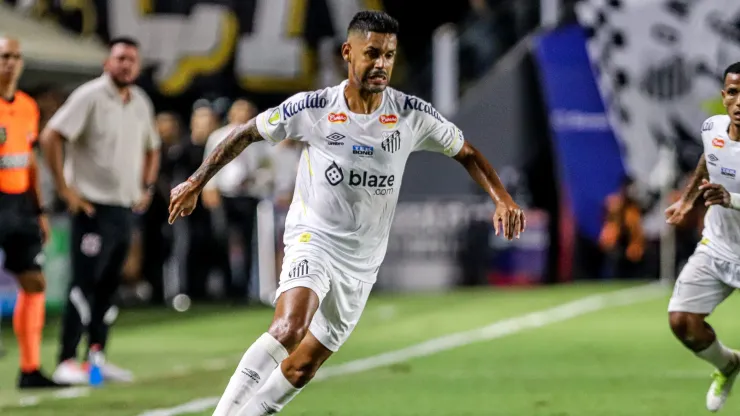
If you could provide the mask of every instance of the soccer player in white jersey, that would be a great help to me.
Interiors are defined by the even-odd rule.
[[[425,150],[443,153],[457,160],[495,201],[494,225],[510,240],[525,229],[525,217],[482,154],[464,140],[460,130],[444,118],[428,103],[388,87],[396,55],[398,23],[384,12],[366,11],[355,15],[349,26],[347,40],[342,47],[343,58],[348,64],[348,79],[337,86],[317,91],[296,94],[278,106],[261,113],[252,121],[235,129],[211,154],[191,177],[171,191],[170,222],[192,211],[202,188],[215,173],[251,143],[262,140],[274,143],[290,138],[306,143],[300,162],[294,196],[286,221],[284,238],[285,256],[276,297],[276,309],[271,326],[245,353],[229,382],[214,414],[220,416],[257,416],[277,413],[309,382],[319,368],[347,339],[357,324],[384,257],[405,165],[411,152]]]
[[[740,287],[740,175],[740,79],[740,63],[736,63],[725,69],[722,96],[728,115],[717,115],[709,118],[702,124],[701,133],[704,150],[691,182],[686,188],[680,200],[666,210],[666,215],[670,224],[679,224],[692,209],[698,197],[702,195],[708,210],[705,217],[702,239],[677,279],[668,309],[671,329],[678,339],[698,357],[708,362],[717,369],[712,376],[714,380],[706,396],[706,407],[714,412],[722,408],[740,371],[740,357],[737,352],[724,346],[718,339],[713,329],[704,319],[736,289]]]

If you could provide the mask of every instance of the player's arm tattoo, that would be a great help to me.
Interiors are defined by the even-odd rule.
[[[218,171],[235,158],[250,144],[263,140],[256,126],[256,117],[248,122],[235,128],[210,154],[202,164],[188,179],[190,181],[202,188]]]
[[[702,154],[690,182],[685,189],[680,199],[686,203],[693,204],[702,192],[699,188],[703,179],[708,179],[709,177],[705,155]]]

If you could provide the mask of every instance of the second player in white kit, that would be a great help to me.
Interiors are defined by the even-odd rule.
[[[666,211],[669,223],[678,225],[693,207],[696,200],[701,194],[708,209],[705,217],[702,239],[677,279],[668,308],[671,329],[678,339],[698,357],[712,364],[716,370],[712,375],[714,380],[706,396],[707,410],[718,411],[723,407],[740,369],[740,357],[737,352],[724,346],[718,339],[713,329],[705,320],[735,289],[740,288],[740,62],[727,67],[724,78],[723,101],[728,114],[710,117],[702,124],[701,133],[704,151],[691,181],[680,200]]]
[[[300,161],[294,195],[285,224],[285,256],[276,297],[276,311],[271,326],[245,353],[230,380],[213,415],[222,416],[260,416],[278,413],[313,377],[318,369],[348,338],[359,320],[384,257],[407,159],[412,152],[424,150],[442,153],[455,158],[495,201],[494,225],[508,240],[518,236],[525,226],[525,218],[483,155],[464,139],[460,130],[444,118],[428,103],[388,87],[397,48],[398,22],[383,12],[360,12],[352,20],[341,54],[348,64],[348,79],[338,86],[295,95],[276,107],[267,110],[248,123],[235,129],[212,153],[198,170],[184,183],[171,191],[170,222],[193,211],[202,186],[224,165],[234,159],[248,144],[264,140],[274,144],[287,139],[302,141],[305,145]]]

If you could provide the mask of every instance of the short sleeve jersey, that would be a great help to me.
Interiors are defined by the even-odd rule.
[[[388,88],[383,93],[381,106],[371,114],[356,114],[349,110],[344,95],[346,80],[340,85],[317,91],[296,94],[277,107],[269,109],[257,116],[256,123],[262,137],[273,144],[289,138],[306,143],[299,164],[293,200],[286,220],[284,239],[286,247],[299,244],[327,253],[337,264],[357,279],[373,283],[377,270],[384,258],[406,162],[411,152],[425,150],[455,156],[464,145],[462,132],[437,112],[431,105],[416,97]]]
[[[740,142],[730,140],[728,132],[730,124],[730,117],[726,115],[719,115],[708,118],[703,124],[701,133],[705,157],[709,174],[710,182],[721,184],[731,193],[740,193]],[[714,254],[728,261],[740,263],[740,211],[715,205],[709,208],[705,216],[703,235],[700,246],[705,246],[710,248]]]
[[[11,101],[0,98],[0,192],[10,194],[23,194],[31,187],[29,167],[30,168],[32,148],[38,134],[39,112],[36,102],[25,93],[17,91]]]

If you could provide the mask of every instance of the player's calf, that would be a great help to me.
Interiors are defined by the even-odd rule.
[[[314,377],[320,367],[331,355],[332,351],[327,348],[309,332],[294,352],[271,374],[269,379],[235,416],[264,416],[278,413],[293,399],[301,392],[303,387]]]
[[[681,343],[693,352],[697,353],[707,348],[717,339],[713,329],[705,320],[707,314],[698,314],[686,312],[669,312],[669,322],[672,332]]]
[[[245,353],[230,380],[214,412],[214,416],[232,416],[237,414],[237,410],[250,400],[258,390],[266,387],[275,369],[289,356],[290,352],[295,351],[308,332],[308,327],[319,305],[318,297],[310,288],[298,287],[289,290],[280,295],[276,307],[274,318],[269,330],[260,337]]]
[[[717,370],[711,375],[714,380],[706,396],[706,406],[709,411],[718,411],[723,407],[731,391],[736,378],[740,372],[740,358],[736,352],[724,346],[717,338],[713,329],[705,320],[707,315],[684,312],[671,312],[669,318],[671,328],[678,339],[698,357],[713,365]]]

